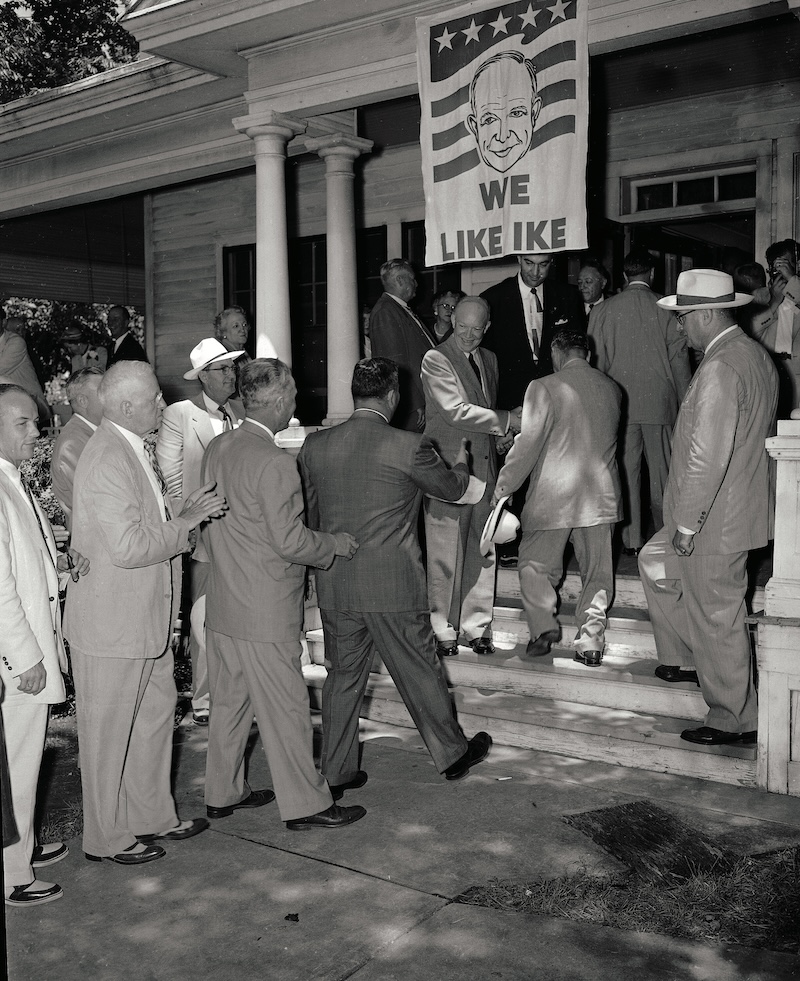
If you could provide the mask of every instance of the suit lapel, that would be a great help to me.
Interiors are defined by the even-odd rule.
[[[455,339],[451,336],[448,340],[442,343],[441,347],[445,352],[469,398],[471,403],[487,406],[486,396],[467,358],[455,343]],[[486,374],[483,360],[479,349],[472,354],[484,369],[484,375]]]

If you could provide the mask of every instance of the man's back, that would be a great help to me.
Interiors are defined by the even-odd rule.
[[[594,309],[588,331],[594,342],[597,368],[607,374],[621,386],[626,394],[626,421],[632,423],[672,425],[690,378],[688,356],[685,340],[679,336],[673,314],[657,306],[658,295],[643,283],[636,282],[628,285],[622,293],[610,297]]]
[[[299,456],[307,497],[309,525],[328,532],[350,532],[360,545],[350,562],[338,558],[329,571],[316,573],[320,607],[326,609],[385,612],[427,609],[428,605],[417,527],[422,490],[415,479],[426,485],[425,490],[451,497],[462,483],[456,471],[449,471],[430,448],[431,465],[427,473],[420,471],[418,455],[424,437],[392,428],[376,416],[374,420],[366,412],[336,427],[309,435]]]
[[[69,517],[72,509],[73,481],[78,460],[94,430],[85,420],[75,413],[59,434],[53,446],[51,465],[52,486],[55,496]]]

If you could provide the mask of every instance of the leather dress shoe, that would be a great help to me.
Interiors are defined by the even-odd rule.
[[[643,548],[641,547],[625,547],[622,549],[622,553],[627,556],[638,556]]]
[[[574,660],[578,661],[588,666],[598,666],[602,663],[603,652],[600,650],[589,650],[585,651],[575,651]]]
[[[549,653],[551,646],[559,640],[561,635],[560,629],[555,628],[544,632],[534,639],[529,642],[526,648],[526,656],[533,657],[543,656]]]
[[[754,745],[757,741],[757,730],[738,733],[720,730],[710,727],[704,726],[699,728],[684,730],[681,734],[681,738],[692,743],[703,745],[718,745],[736,743],[747,745]]]
[[[69,849],[67,845],[61,842],[56,842],[45,845],[36,845],[33,850],[31,863],[32,868],[39,868],[54,864],[66,858],[69,853]]]
[[[436,646],[436,653],[438,657],[449,657],[459,655],[458,646],[456,640],[450,641],[437,641]]]
[[[5,905],[22,907],[45,904],[60,899],[63,895],[63,889],[57,884],[35,880],[30,883],[15,886],[9,896],[5,897]]]
[[[492,642],[489,638],[480,637],[469,641],[470,646],[476,654],[483,655],[490,655],[495,653],[495,648]]]
[[[241,801],[235,804],[221,807],[207,806],[207,816],[214,819],[229,816],[237,809],[244,808],[254,808],[263,806],[270,803],[275,800],[275,793],[269,788],[263,790],[253,791],[245,798]]]
[[[121,852],[111,856],[98,856],[85,853],[85,858],[90,861],[99,862],[105,859],[123,865],[139,865],[159,859],[166,855],[166,851],[160,846],[153,844],[148,844],[140,852],[131,851],[144,843],[137,842]]]
[[[158,834],[153,834],[137,835],[137,840],[148,845],[158,839],[174,841],[188,839],[208,829],[210,823],[204,818],[199,818],[183,822],[174,828]]]
[[[682,682],[693,682],[699,686],[699,679],[696,671],[683,668],[679,666],[659,665],[654,670],[655,677],[665,681],[673,683]]]
[[[333,797],[334,801],[338,801],[344,794],[348,790],[358,789],[364,786],[368,780],[368,776],[367,771],[359,770],[354,778],[349,781],[339,784],[333,785],[329,784],[329,788]]]
[[[194,710],[192,714],[194,725],[201,727],[207,727],[209,724],[209,710]]]
[[[443,772],[447,780],[459,780],[468,774],[471,767],[485,759],[492,745],[491,735],[484,731],[480,731],[469,740],[466,752],[454,763]]]
[[[314,815],[285,821],[288,830],[303,830],[315,828],[339,828],[353,823],[366,816],[366,809],[359,805],[344,807],[334,803],[327,809]]]

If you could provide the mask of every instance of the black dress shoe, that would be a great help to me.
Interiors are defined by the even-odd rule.
[[[517,568],[518,564],[518,555],[500,555],[497,561],[500,568],[507,569]]]
[[[345,792],[349,790],[358,789],[364,786],[368,780],[368,776],[367,771],[359,770],[356,775],[352,780],[339,784],[333,785],[329,784],[329,788],[333,797],[334,801],[341,799]]]
[[[263,790],[253,791],[243,800],[235,804],[221,807],[207,806],[207,816],[210,818],[219,818],[230,816],[236,809],[245,808],[254,808],[263,806],[270,803],[275,800],[275,793],[269,788]]]
[[[698,676],[696,671],[682,668],[680,666],[658,665],[654,671],[655,677],[665,681],[673,683],[680,682],[693,682],[699,686]]]
[[[454,639],[453,641],[437,641],[436,646],[436,654],[440,657],[449,657],[458,655],[459,652],[457,643]]]
[[[208,829],[210,823],[204,818],[198,818],[190,821],[183,822],[174,828],[159,834],[155,834],[137,835],[137,840],[143,843],[149,844],[158,839],[174,841],[188,839]]]
[[[63,890],[58,884],[41,882],[35,880],[30,883],[15,886],[9,896],[5,898],[5,905],[24,907],[44,904],[57,900],[63,896]]]
[[[638,556],[643,548],[641,547],[625,547],[622,549],[622,553],[627,556]]]
[[[598,666],[602,663],[603,652],[600,650],[589,650],[585,651],[575,651],[574,660],[578,661],[588,666]]]
[[[69,849],[67,845],[61,842],[57,842],[46,845],[36,845],[33,850],[31,862],[32,868],[39,868],[54,864],[66,858],[69,853]]]
[[[536,639],[529,641],[526,650],[526,656],[533,657],[543,656],[549,653],[551,646],[559,640],[561,635],[560,629],[552,629],[542,633]]]
[[[488,733],[481,731],[475,735],[469,740],[466,752],[454,763],[443,772],[447,780],[458,780],[467,775],[471,767],[485,759],[492,745],[492,739]]]
[[[159,859],[166,855],[166,851],[160,846],[153,844],[149,844],[141,851],[132,853],[132,849],[136,848],[143,843],[137,842],[120,853],[110,856],[98,856],[85,853],[85,858],[90,861],[97,862],[105,860],[124,865],[139,865]]]
[[[481,637],[469,641],[470,646],[476,654],[483,655],[490,655],[495,653],[495,647],[490,639]]]
[[[316,828],[339,828],[353,823],[366,816],[366,809],[359,805],[344,807],[334,803],[327,809],[317,814],[302,818],[285,821],[288,830],[302,830]]]
[[[738,733],[720,730],[710,727],[704,726],[699,728],[684,730],[681,734],[681,738],[692,743],[703,745],[716,745],[736,743],[747,745],[755,744],[757,740],[757,730]]]

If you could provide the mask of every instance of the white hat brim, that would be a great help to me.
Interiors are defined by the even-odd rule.
[[[677,295],[670,295],[657,300],[657,305],[665,309],[675,312],[688,311],[698,309],[718,309],[733,308],[743,306],[753,301],[753,295],[736,292],[734,300],[719,302],[709,302],[703,303],[681,304],[677,304]]]
[[[492,539],[496,531],[504,507],[509,498],[508,494],[500,499],[490,513],[484,525],[481,535],[479,548],[482,555],[487,555],[491,549]]]
[[[226,352],[213,358],[209,361],[202,365],[192,369],[183,374],[183,378],[187,380],[195,380],[199,377],[199,373],[207,368],[211,365],[220,362],[231,360],[235,360],[242,356],[245,352],[240,350],[236,351]]]

